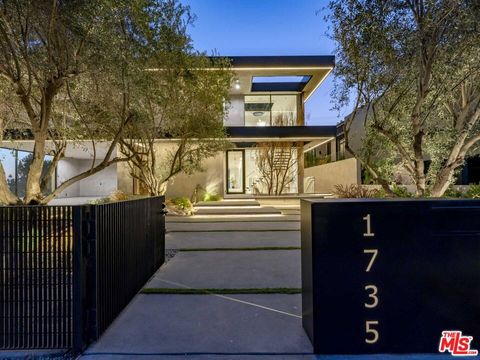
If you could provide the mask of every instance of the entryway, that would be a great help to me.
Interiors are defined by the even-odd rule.
[[[302,327],[301,318],[300,238],[298,214],[285,215],[275,207],[263,206],[253,200],[235,200],[224,202],[199,204],[196,216],[185,218],[168,217],[167,224],[166,246],[169,260],[144,287],[143,293],[138,295],[98,342],[86,351],[81,359],[114,358],[129,358],[150,356],[161,359],[274,359],[314,359],[311,345]]]

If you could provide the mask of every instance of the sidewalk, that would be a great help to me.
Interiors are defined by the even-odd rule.
[[[100,340],[86,351],[82,359],[112,358],[116,359],[142,357],[165,359],[175,358],[196,359],[313,359],[311,345],[301,325],[301,294],[184,295],[166,294],[139,294],[105,333]],[[240,228],[250,227],[251,223],[239,222],[222,222],[205,224],[167,224],[168,228],[180,230],[182,225],[188,232],[168,232],[166,239],[168,249],[206,249],[202,251],[180,251],[158,271],[145,288],[156,289],[172,288],[185,289],[231,289],[300,288],[300,250],[249,250],[235,251],[234,248],[271,247],[300,247],[300,236],[298,230],[298,223],[294,223],[284,231],[267,231],[283,223],[269,223],[258,231],[231,231]],[[191,232],[202,225],[200,232]],[[228,251],[218,251],[218,248],[228,248]],[[216,231],[208,232],[212,226]]]

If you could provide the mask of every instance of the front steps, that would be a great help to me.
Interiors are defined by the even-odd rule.
[[[195,215],[261,215],[278,215],[282,214],[281,210],[271,206],[262,206],[255,200],[222,200],[220,201],[202,202],[195,204]]]

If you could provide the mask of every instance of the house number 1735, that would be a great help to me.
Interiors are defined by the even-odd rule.
[[[365,321],[365,340],[364,338],[366,344],[375,344],[378,340],[380,336],[379,331],[374,327],[378,326],[379,322],[378,320],[369,320],[371,319]],[[378,286],[371,284],[364,286],[364,290],[367,292],[368,298],[367,302],[364,303],[364,307],[368,309],[375,309],[378,305],[379,301],[378,292]],[[370,255],[365,271],[367,273],[371,272],[373,268],[373,265],[379,253],[378,249],[367,248],[369,249],[363,249],[363,253]],[[372,215],[368,214],[362,218],[365,221],[366,229],[364,233],[363,232],[363,237],[375,237],[375,234],[372,230],[371,220],[371,216]]]

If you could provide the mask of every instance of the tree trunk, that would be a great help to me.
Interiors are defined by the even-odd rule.
[[[419,129],[416,129],[416,126],[414,126],[415,132],[413,148],[415,156],[415,172],[416,196],[421,197],[425,195],[426,185],[425,167],[424,163],[423,150],[423,130]]]
[[[41,203],[43,196],[41,190],[41,178],[44,162],[45,154],[46,134],[42,130],[34,134],[34,139],[35,143],[33,153],[33,159],[30,165],[28,173],[24,203],[27,204],[33,205]]]
[[[434,197],[442,197],[445,192],[451,184],[453,179],[453,175],[455,170],[455,168],[449,167],[445,167],[441,169],[437,175],[437,179],[431,191],[431,196]]]
[[[168,185],[168,181],[165,181],[161,183],[158,188],[158,193],[155,195],[165,195],[167,190]]]

